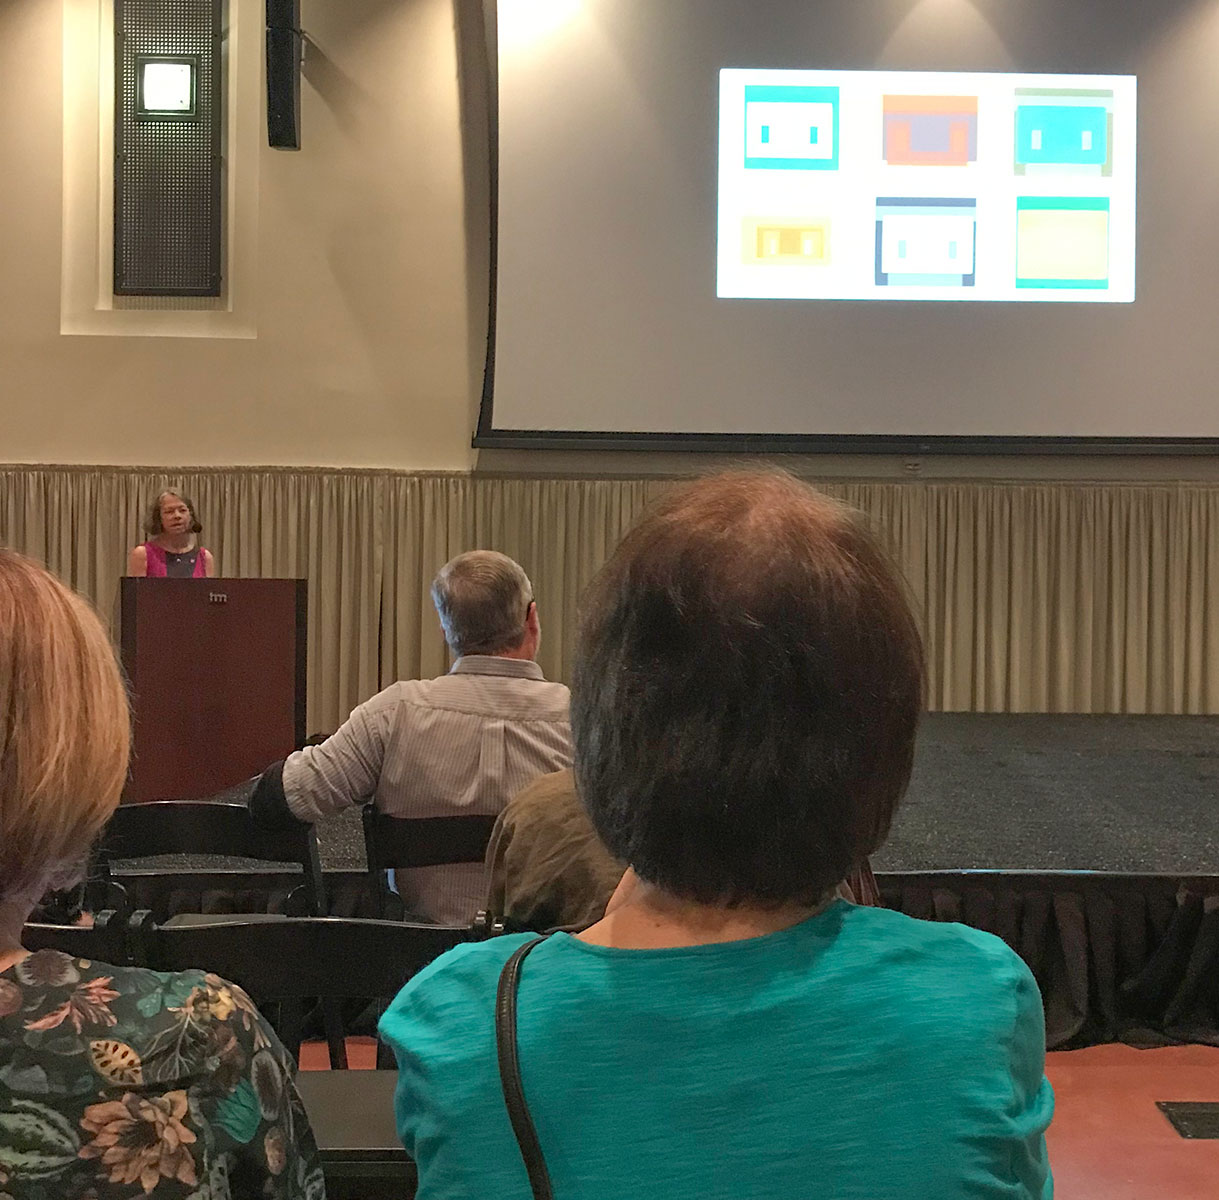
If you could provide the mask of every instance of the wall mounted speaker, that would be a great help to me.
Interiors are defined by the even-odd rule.
[[[300,68],[302,53],[302,38],[300,27],[299,0],[266,0],[266,65],[268,142],[272,148],[300,150]]]
[[[113,293],[120,296],[219,296],[222,290],[223,218],[221,138],[225,93],[221,36],[223,0],[115,0],[115,38]]]

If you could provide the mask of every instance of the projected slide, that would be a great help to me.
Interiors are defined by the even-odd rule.
[[[720,71],[717,295],[724,298],[1131,302],[1135,295],[1136,78],[1131,76],[727,69]]]

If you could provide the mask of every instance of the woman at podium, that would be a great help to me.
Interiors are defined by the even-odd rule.
[[[128,575],[134,577],[202,578],[215,576],[214,555],[200,544],[197,536],[203,531],[191,500],[175,490],[164,490],[150,507],[144,527],[148,540],[130,551],[128,561]]]

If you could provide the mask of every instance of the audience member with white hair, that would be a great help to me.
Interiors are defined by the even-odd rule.
[[[432,585],[432,596],[454,663],[449,673],[433,680],[398,681],[354,710],[340,729],[320,745],[304,747],[263,774],[249,803],[255,820],[272,827],[295,821],[311,823],[353,805],[373,801],[381,812],[405,818],[496,816],[515,793],[539,776],[571,765],[569,691],[564,685],[546,680],[536,658],[542,632],[530,582],[520,565],[502,553],[478,549],[455,557],[440,570]],[[399,869],[396,882],[408,916],[424,921],[469,924],[482,906],[486,893],[485,870],[481,862]]]

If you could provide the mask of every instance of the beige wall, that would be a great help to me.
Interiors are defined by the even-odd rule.
[[[478,115],[467,122],[464,166],[457,44],[452,0],[326,0],[306,5],[305,24],[311,39],[303,88],[304,151],[276,153],[258,141],[257,261],[252,267],[257,338],[65,336],[60,333],[62,171],[61,166],[63,0],[0,0],[0,243],[0,462],[236,466],[255,464],[526,472],[542,475],[683,473],[724,461],[693,455],[470,452],[469,441],[477,410],[486,288],[484,129]],[[1126,479],[1219,479],[1216,459],[1005,458],[861,456],[786,460],[801,471],[823,476]]]
[[[453,13],[448,0],[352,0],[306,5],[306,28],[316,44],[308,53],[302,103],[305,150],[296,155],[260,147],[256,339],[83,336],[60,335],[62,0],[0,0],[0,162],[0,237],[4,264],[0,280],[0,461],[81,463],[310,464],[464,470],[470,462],[471,403],[461,149]]]
[[[561,673],[580,586],[649,493],[650,485],[598,484],[599,477],[688,472],[725,461],[703,455],[470,452],[479,386],[486,289],[485,135],[471,118],[463,157],[457,44],[451,0],[309,0],[305,16],[312,40],[303,92],[304,149],[299,155],[257,150],[256,338],[61,336],[63,0],[0,0],[0,445],[0,462],[238,468],[268,465],[526,473],[541,478],[512,480],[232,471],[181,473],[204,505],[210,538],[226,572],[300,574],[311,577],[311,713],[325,725],[397,674],[438,669],[439,643],[424,588],[440,561],[471,544],[496,546],[527,561],[547,601],[547,668]],[[1215,489],[1111,488],[921,485],[931,479],[1219,480],[1217,458],[926,458],[881,456],[786,459],[808,476],[907,479],[913,486],[850,491],[905,548],[902,559],[926,604],[940,707],[1216,711],[1215,561]],[[106,470],[0,472],[0,540],[36,555],[111,611],[120,568],[149,488],[144,472]],[[392,637],[378,638],[378,620],[396,620]],[[550,481],[569,474],[591,477],[568,485]]]

